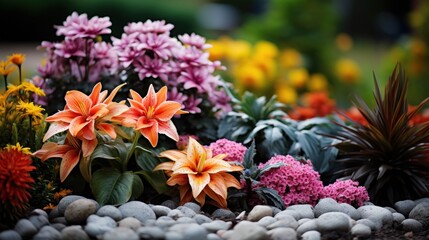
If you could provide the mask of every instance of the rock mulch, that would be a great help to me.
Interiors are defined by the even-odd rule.
[[[217,209],[210,215],[204,213],[198,204],[192,203],[187,203],[183,206],[177,206],[173,201],[167,201],[160,205],[152,205],[137,201],[132,201],[117,207],[109,205],[100,206],[96,201],[75,195],[71,195],[62,199],[56,208],[49,213],[39,209],[34,210],[28,218],[20,219],[13,229],[0,232],[0,240],[28,239],[39,240],[59,239],[64,240],[70,240],[77,239],[82,240],[101,239],[105,240],[176,239],[208,240],[225,239],[229,240],[244,239],[252,240],[265,239],[282,239],[287,240],[301,239],[306,240],[329,239],[429,239],[429,230],[429,197],[413,201],[408,200],[397,202],[393,208],[377,206],[370,204],[356,208],[348,204],[338,203],[330,198],[321,199],[316,206],[304,204],[290,206],[282,211],[274,207],[263,205],[256,206],[248,213],[235,214],[228,209]]]

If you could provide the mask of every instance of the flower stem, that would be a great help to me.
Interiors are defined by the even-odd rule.
[[[4,75],[4,86],[6,92],[7,90],[7,75]]]
[[[133,155],[136,148],[141,135],[140,131],[135,131],[135,135],[133,141],[130,151],[128,152],[126,161],[123,162],[123,170],[125,171],[127,168],[128,163],[130,159]]]

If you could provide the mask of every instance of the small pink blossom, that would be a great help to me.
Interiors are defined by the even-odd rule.
[[[223,138],[224,139],[220,139],[215,142],[211,143],[208,147],[208,148],[212,149],[213,155],[224,154],[229,154],[224,159],[227,161],[233,162],[237,162],[241,163],[243,162],[245,153],[247,149],[243,144],[239,143]]]
[[[112,32],[109,28],[112,24],[109,17],[102,17],[102,18],[95,16],[88,20],[87,14],[83,14],[79,15],[77,12],[73,12],[70,16],[67,17],[66,21],[63,22],[63,26],[55,26],[57,29],[57,36],[64,36],[69,39],[86,38],[91,38],[93,39],[98,36],[104,34],[109,34]]]
[[[358,207],[363,205],[365,202],[369,201],[369,196],[367,191],[365,187],[359,185],[358,181],[349,180],[351,179],[342,181],[337,179],[336,182],[332,183],[324,188],[324,197],[335,199],[339,203],[347,203]]]

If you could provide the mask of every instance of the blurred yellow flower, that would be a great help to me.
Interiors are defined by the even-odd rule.
[[[289,71],[288,76],[288,81],[291,86],[296,88],[300,89],[304,88],[309,78],[309,74],[306,68],[297,68]]]
[[[207,41],[207,43],[211,45],[211,46],[212,47],[207,50],[209,54],[209,59],[212,61],[221,60],[225,58],[226,56],[227,46],[221,41],[215,41],[211,40],[213,41]]]
[[[337,47],[342,51],[347,51],[351,49],[353,45],[353,41],[351,37],[348,34],[344,33],[339,33],[341,34],[338,34],[335,40],[336,42]]]
[[[276,94],[278,101],[286,104],[290,104],[292,105],[296,103],[298,96],[297,90],[292,87],[285,84],[278,84],[276,88]]]
[[[0,63],[0,75],[7,76],[12,72],[14,71],[15,67],[13,65],[12,66],[10,61],[5,61],[1,60]]]
[[[282,51],[280,57],[280,62],[282,67],[287,69],[297,67],[302,65],[303,63],[302,57],[300,53],[296,50],[295,49],[287,48]]]
[[[267,58],[261,55],[255,55],[253,59],[251,64],[252,64],[256,67],[261,69],[265,76],[267,80],[271,80],[272,79],[276,76],[277,72],[277,65],[275,59],[269,58]]]
[[[16,106],[16,108],[17,110],[22,112],[23,114],[23,116],[31,116],[35,119],[42,119],[44,115],[43,114],[44,108],[43,108],[40,106],[34,104],[34,102],[27,102],[20,100]]]
[[[326,90],[328,86],[328,82],[326,78],[323,74],[317,73],[311,75],[309,80],[307,84],[309,91],[313,92],[318,91],[322,91]]]
[[[423,57],[426,55],[427,45],[422,39],[417,38],[413,38],[410,42],[410,48],[411,52],[414,57]]]
[[[255,45],[254,49],[255,53],[253,53],[257,56],[259,56],[269,58],[275,58],[278,56],[279,52],[279,51],[276,45],[271,42],[267,41],[258,41]]]
[[[249,57],[251,53],[251,46],[249,42],[242,40],[238,40],[236,41],[230,41],[228,44],[228,48],[226,54],[228,59],[234,62],[237,61],[243,60],[249,58]]]
[[[242,64],[244,65],[237,66],[237,67],[234,71],[235,80],[236,80],[238,85],[237,87],[242,90],[251,90],[255,91],[262,90],[265,86],[267,81],[262,70],[252,64]]]
[[[341,59],[336,63],[335,70],[336,74],[339,80],[345,82],[343,83],[352,84],[356,83],[359,79],[360,75],[360,69],[356,62],[352,59],[344,58],[345,59]]]

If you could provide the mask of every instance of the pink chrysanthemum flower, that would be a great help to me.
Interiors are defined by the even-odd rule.
[[[281,155],[278,155],[271,158],[268,162],[259,165],[259,169],[268,164],[273,164],[279,162],[283,162],[284,166],[272,169],[265,173],[260,179],[260,185],[271,188],[277,191],[286,206],[297,204],[310,204],[314,205],[323,195],[323,183],[321,182],[319,173],[314,170],[312,166],[311,161],[307,161],[307,163],[302,163],[296,160],[290,155],[285,156]]]
[[[337,179],[336,182],[332,183],[324,188],[324,197],[328,197],[334,199],[339,203],[347,203],[353,205],[357,207],[362,206],[365,202],[369,201],[369,196],[367,191],[365,187],[359,185],[358,181],[348,180],[342,181]]]
[[[207,44],[205,38],[198,35],[194,33],[190,34],[192,35],[186,34],[178,36],[179,40],[184,44],[186,45],[193,46],[201,50],[204,50],[209,48],[212,46],[209,44]]]
[[[163,20],[151,21],[153,20],[148,20],[144,23],[140,22],[134,23],[130,23],[125,27],[124,28],[124,32],[127,34],[136,33],[134,32],[145,33],[150,33],[165,34],[169,34],[170,32],[174,27],[172,24],[168,24]]]
[[[224,139],[220,139],[215,142],[212,143],[207,147],[213,150],[212,151],[214,155],[223,154],[227,154],[227,156],[223,159],[230,162],[237,162],[241,163],[243,162],[245,153],[247,149],[243,144],[239,143],[223,138]]]
[[[105,34],[109,34],[112,32],[109,28],[112,24],[109,17],[104,17],[100,18],[96,16],[88,20],[87,14],[83,14],[79,15],[77,12],[73,12],[70,16],[67,17],[66,21],[63,22],[63,26],[55,26],[57,29],[57,35],[60,36],[62,35],[69,39],[84,38],[91,38],[93,39],[99,35]]]

